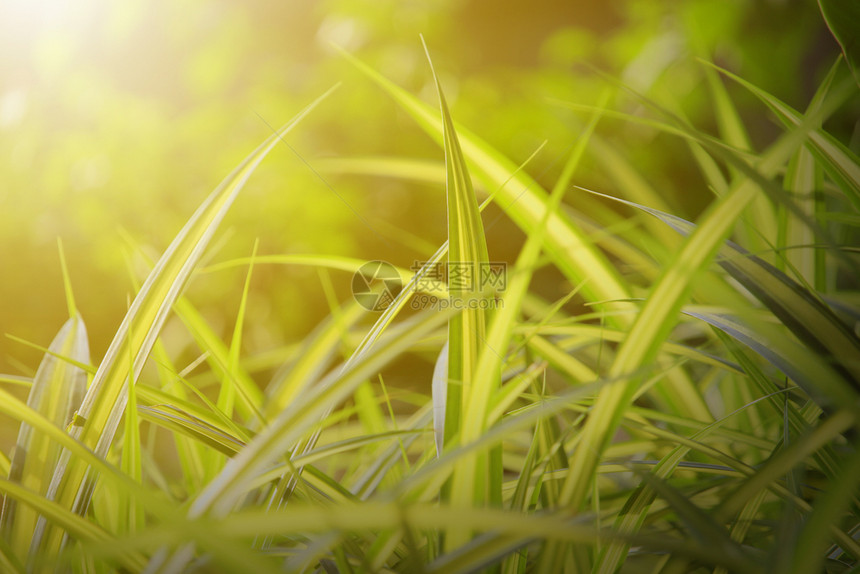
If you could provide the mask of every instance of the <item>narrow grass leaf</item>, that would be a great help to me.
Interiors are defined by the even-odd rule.
[[[61,430],[72,421],[73,414],[79,407],[86,388],[87,376],[86,372],[61,358],[66,356],[79,363],[88,363],[90,359],[86,329],[80,317],[75,315],[64,324],[52,342],[36,373],[28,396],[27,405]],[[10,480],[20,484],[31,492],[44,496],[47,492],[53,472],[61,453],[61,447],[47,435],[23,421],[20,428],[8,476]],[[3,505],[0,529],[21,558],[27,555],[38,516],[31,507],[18,508],[14,497],[7,497]]]
[[[233,201],[256,167],[281,138],[325,98],[326,94],[305,109],[283,128],[272,135],[236,168],[200,207],[177,236],[159,261],[135,298],[105,355],[73,423],[72,436],[94,451],[98,457],[106,457],[126,404],[126,385],[130,377],[136,380],[173,305],[178,299],[191,273]],[[61,459],[55,470],[47,497],[82,516],[88,507],[96,476],[90,475],[86,463],[66,453]],[[49,554],[58,553],[62,542],[62,532],[41,521],[33,541],[34,546]],[[127,362],[129,356],[133,357],[132,373]]]
[[[6,495],[6,499],[12,499],[24,505],[53,523],[59,525],[77,539],[86,542],[111,543],[113,537],[91,521],[67,510],[40,495],[29,490],[17,483],[4,479],[0,479],[0,490]],[[141,554],[131,551],[123,551],[116,554],[117,561],[125,567],[133,571],[139,571],[144,567],[145,562]],[[58,555],[41,556],[35,564],[41,564],[41,568],[55,568],[57,564],[51,564],[50,559]]]
[[[184,436],[189,437],[200,442],[208,447],[228,456],[232,456],[238,453],[244,445],[244,441],[230,434],[221,428],[198,418],[172,405],[163,405],[158,407],[139,405],[138,408],[141,418]]]
[[[517,170],[516,165],[485,142],[461,126],[455,126],[463,151],[477,177],[484,181],[487,189],[497,189],[496,202],[528,235],[538,226],[548,197],[539,184],[522,171]],[[588,277],[589,281],[583,293],[590,299],[596,301],[609,301],[622,300],[629,296],[628,289],[615,269],[577,226],[559,212],[551,216],[547,226],[547,252],[561,271],[575,284]],[[341,50],[344,57],[397,101],[436,142],[444,143],[444,125],[438,116],[438,112],[393,83],[353,56]],[[626,325],[626,316],[612,318],[619,326]]]
[[[487,395],[500,384],[498,369],[491,369],[486,378],[479,369],[478,362],[483,349],[489,347],[486,337],[488,318],[488,295],[483,288],[483,276],[489,265],[489,257],[481,219],[469,172],[442,89],[425,44],[425,49],[437,90],[442,118],[445,159],[448,231],[448,276],[449,298],[453,306],[463,311],[451,317],[448,325],[447,386],[444,421],[444,439],[446,443],[456,436],[463,441],[469,440],[465,430],[470,421],[483,420],[483,412],[470,413],[474,397]],[[501,497],[499,480],[497,493],[493,487],[491,462],[486,454],[479,454],[464,459],[455,471],[450,487],[450,499],[455,504],[481,504]],[[471,537],[471,532],[455,529],[446,534],[445,545],[451,548],[461,545]]]
[[[803,342],[844,373],[846,379],[860,392],[860,339],[820,298],[776,268],[760,258],[752,255],[732,241],[726,241],[717,262],[766,306]],[[623,200],[617,200],[646,212],[658,218],[682,235],[688,235],[696,229],[695,225],[682,219],[654,209]]]
[[[833,36],[839,44],[858,85],[860,87],[860,6],[856,3],[849,0],[817,0],[823,17]]]
[[[611,385],[600,393],[583,428],[581,443],[570,459],[570,470],[562,486],[561,501],[575,509],[581,509],[594,478],[594,471],[630,400],[637,390],[638,377],[630,376],[652,360],[673,327],[695,279],[714,257],[743,211],[761,191],[754,179],[737,179],[731,190],[712,204],[704,214],[700,224],[686,239],[681,249],[665,269],[657,283],[653,287],[629,334],[622,344],[609,370],[609,378],[630,377],[622,384]],[[756,167],[765,177],[773,177],[802,142],[802,137],[810,128],[806,123],[797,129],[785,135],[763,154]],[[564,567],[566,548],[550,545],[543,554],[540,568],[541,572],[552,572]]]
[[[823,563],[826,556],[825,550],[832,535],[830,526],[842,523],[847,510],[855,503],[860,473],[860,450],[855,449],[854,453],[845,460],[834,480],[829,485],[825,492],[821,493],[819,499],[815,501],[812,512],[805,518],[802,530],[797,537],[797,541],[790,564],[792,574],[799,574],[822,571]]]
[[[189,517],[194,518],[204,516],[225,516],[251,487],[257,477],[319,422],[319,417],[348,396],[365,380],[415,342],[444,325],[452,315],[449,311],[421,315],[390,329],[384,341],[349,363],[347,367],[327,375],[307,393],[300,396],[278,415],[274,421],[251,440],[241,452],[230,460],[218,476],[198,495],[189,508]],[[166,572],[181,571],[193,556],[193,548],[182,547],[173,553],[162,552],[153,557],[148,567],[150,572]]]
[[[860,159],[844,145],[822,129],[814,129],[809,132],[808,147],[823,168],[839,187],[856,210],[860,211]],[[786,127],[797,127],[810,117],[801,114],[780,100],[749,82],[730,72],[712,64],[708,64],[744,87],[763,102]],[[848,97],[853,91],[855,98],[858,88],[854,83],[842,82],[833,88],[833,100],[839,100],[843,97]]]
[[[693,504],[689,497],[668,485],[665,481],[651,474],[641,474],[643,481],[668,503],[687,527],[699,546],[715,547],[718,553],[723,555],[735,562],[751,561],[749,556],[738,543],[732,540],[724,526],[718,523],[715,519]],[[750,568],[761,566],[750,562]]]
[[[326,320],[307,336],[294,363],[282,366],[272,378],[267,391],[268,397],[264,409],[266,419],[271,420],[302,392],[308,390],[313,383],[323,376],[331,364],[341,343],[344,333],[354,326],[366,314],[366,310],[359,304],[353,301],[340,311],[337,317],[332,317]]]

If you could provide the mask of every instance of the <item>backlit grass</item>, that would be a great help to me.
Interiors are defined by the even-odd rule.
[[[829,117],[860,96],[848,47],[802,110],[705,59],[697,64],[712,101],[717,135],[690,122],[669,95],[663,101],[609,76],[597,101],[549,101],[544,104],[579,114],[557,180],[545,189],[531,170],[456,122],[445,98],[445,82],[428,66],[439,99],[429,104],[345,50],[343,58],[440,145],[436,163],[416,163],[410,158],[331,159],[322,171],[359,179],[370,174],[443,187],[448,237],[416,268],[394,267],[402,285],[383,312],[370,311],[333,287],[362,269],[363,260],[340,254],[260,254],[256,243],[245,259],[220,259],[210,249],[216,230],[261,161],[337,93],[327,91],[261,144],[201,203],[167,249],[155,258],[129,239],[129,271],[137,289],[104,357],[91,361],[85,318],[75,305],[76,268],[61,261],[69,318],[46,348],[34,376],[1,375],[2,385],[29,386],[27,402],[0,387],[0,412],[21,424],[14,450],[0,455],[2,506],[0,556],[3,571],[258,572],[853,572],[860,568],[858,529],[860,354],[856,228],[860,218],[860,159],[826,129]],[[330,315],[299,341],[260,357],[243,354],[250,286],[261,267],[307,265],[319,271]],[[681,144],[713,197],[693,222],[671,213],[670,202],[597,132],[604,121],[643,126]],[[518,227],[524,238],[500,288],[462,287],[451,274],[457,265],[477,269],[493,262],[489,207]],[[246,272],[227,341],[201,312],[185,288],[237,266]],[[775,138],[756,149],[733,99],[741,92],[774,120]],[[587,190],[577,182],[587,152],[616,164],[615,187]],[[561,297],[547,297],[536,277],[549,268],[562,286]],[[429,285],[427,276],[447,262],[449,284]],[[394,387],[385,380],[396,364],[410,383]],[[193,348],[195,360],[178,364],[185,348]],[[833,27],[844,47],[852,31]]]

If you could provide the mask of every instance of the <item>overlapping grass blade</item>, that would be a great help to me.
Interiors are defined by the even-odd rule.
[[[446,186],[448,226],[448,278],[450,303],[462,310],[450,319],[448,328],[447,369],[444,435],[445,444],[459,436],[461,442],[468,442],[473,437],[465,430],[470,421],[480,420],[479,426],[483,426],[483,411],[471,412],[476,397],[486,397],[499,386],[498,365],[487,372],[480,371],[478,362],[483,351],[491,344],[485,339],[489,314],[486,304],[490,299],[483,287],[484,274],[489,265],[489,257],[480,214],[471,179],[442,89],[431,60],[431,69],[436,85],[442,116],[446,172]],[[489,501],[496,502],[500,500],[500,451],[465,458],[455,471],[450,486],[450,500],[456,505],[484,504]],[[455,529],[446,534],[445,543],[448,548],[456,548],[471,538],[471,532]],[[483,400],[482,409],[487,406]]]
[[[718,263],[775,314],[804,344],[843,373],[846,381],[860,391],[860,339],[820,298],[776,268],[730,241],[726,241],[720,253]],[[682,219],[654,209],[623,200],[617,200],[652,214],[683,235],[688,235],[696,229],[695,225]]]
[[[349,329],[366,314],[366,310],[358,303],[353,301],[339,312],[338,316],[329,318],[307,337],[295,363],[283,367],[274,375],[267,392],[269,396],[265,406],[266,420],[272,420],[300,393],[308,389],[312,383],[320,379],[331,363],[341,342],[345,330]]]
[[[252,486],[256,478],[277,459],[294,446],[299,439],[318,424],[320,417],[353,392],[357,386],[414,343],[444,325],[451,316],[452,312],[434,312],[423,314],[389,329],[384,339],[348,364],[345,368],[334,371],[322,379],[308,392],[299,396],[264,429],[251,440],[241,452],[230,460],[221,472],[194,500],[189,510],[190,517],[222,516],[231,511],[237,502]],[[152,572],[170,572],[181,570],[193,556],[193,548],[184,548],[171,555],[161,553],[153,558],[148,568]]]
[[[148,510],[160,519],[169,521],[175,518],[175,511],[172,505],[166,504],[162,498],[153,496],[128,478],[115,467],[111,465],[73,438],[63,429],[12,395],[0,389],[0,412],[31,427],[95,469],[103,480],[118,492],[126,492],[145,502]],[[73,514],[36,493],[26,490],[24,494],[18,495],[22,490],[16,483],[6,481],[3,485],[3,489],[19,502],[24,502],[33,506],[40,512],[44,509],[48,512],[40,513],[40,518],[50,522],[57,521],[57,527],[61,528],[70,520],[75,524],[79,525],[83,518],[69,519]],[[57,554],[41,555],[51,560]]]
[[[637,534],[647,519],[647,514],[657,495],[663,493],[672,497],[668,501],[676,506],[680,504],[677,499],[679,495],[671,491],[668,485],[663,484],[682,463],[692,448],[687,444],[679,444],[660,460],[639,486],[626,500],[615,521],[614,531],[624,536]],[[606,546],[599,555],[594,568],[595,573],[615,573],[624,560],[629,548],[625,543],[613,542]],[[733,412],[722,419],[706,426],[695,432],[690,438],[690,442],[703,442],[709,435],[718,431],[728,419],[737,413]],[[694,521],[700,521],[704,519],[701,512],[689,507],[687,502],[686,513],[694,516]],[[721,539],[724,545],[728,544],[720,528],[718,533],[714,538],[715,542]],[[714,529],[717,525],[706,520],[704,530]],[[733,551],[740,557],[741,553],[732,544]],[[754,406],[750,404],[742,410]]]
[[[126,398],[125,385],[138,377],[166,318],[227,210],[258,164],[279,141],[281,136],[290,130],[329,94],[325,94],[262,144],[216,189],[191,218],[156,265],[132,304],[103,359],[73,423],[72,435],[101,457],[106,456],[125,407]],[[87,509],[96,477],[89,474],[87,465],[81,460],[66,453],[62,457],[54,472],[48,495],[50,499],[78,514],[84,514]],[[58,552],[62,542],[62,532],[40,520],[32,547],[50,555]],[[127,362],[129,356],[134,357],[131,369]]]
[[[855,210],[860,210],[860,158],[830,134],[819,128],[809,131],[807,146],[820,165],[840,188]],[[777,98],[751,83],[736,75],[712,64],[708,64],[741,85],[762,101],[787,128],[795,128],[815,117],[812,113],[804,116]],[[837,101],[856,93],[859,88],[852,82],[843,80],[834,85],[832,98]],[[836,72],[837,63],[831,72],[831,81]]]
[[[628,377],[652,360],[673,326],[696,277],[711,261],[729,234],[735,222],[761,190],[753,179],[736,180],[731,190],[707,209],[699,225],[687,238],[682,248],[666,268],[657,283],[653,287],[628,336],[622,344],[609,371],[609,378]],[[623,384],[612,385],[599,394],[581,435],[582,444],[573,454],[570,463],[570,471],[565,479],[561,495],[562,502],[577,510],[581,509],[592,483],[597,465],[630,399],[637,389],[638,377],[632,377]],[[756,167],[763,176],[771,178],[796,150],[811,127],[807,121],[799,127],[785,135],[763,154]],[[566,549],[550,545],[542,558],[541,568],[544,573],[564,568]]]
[[[791,445],[776,452],[765,464],[761,466],[724,500],[714,515],[719,522],[733,516],[750,499],[763,489],[770,488],[777,483],[779,479],[817,450],[825,446],[851,428],[857,421],[857,414],[849,410],[841,410],[828,417],[806,434],[800,437]],[[852,552],[857,550],[855,542],[852,546]],[[838,529],[837,525],[831,525],[831,529]],[[802,510],[808,511],[809,505]]]
[[[844,56],[854,75],[856,82],[860,87],[860,6],[853,2],[840,0],[817,0],[823,17],[828,27],[842,49]]]
[[[195,439],[208,447],[228,456],[232,456],[239,452],[244,445],[243,441],[226,432],[220,428],[183,411],[173,405],[165,405],[158,407],[141,405],[137,407],[141,418],[182,435]]]
[[[763,566],[752,561],[750,555],[741,546],[731,539],[727,530],[712,517],[692,503],[687,496],[673,488],[660,478],[652,474],[642,474],[643,482],[659,496],[666,500],[689,530],[693,539],[700,545],[712,547],[719,553],[735,563],[748,563],[748,570],[754,570]]]
[[[538,183],[526,174],[516,169],[516,165],[464,127],[454,124],[465,157],[470,163],[472,172],[485,183],[486,189],[498,189],[495,201],[527,235],[533,232],[544,212],[547,196]],[[617,301],[629,297],[628,289],[615,269],[593,245],[589,238],[566,217],[557,213],[550,216],[547,226],[547,252],[559,269],[575,284],[587,277],[589,281],[584,291],[585,295],[593,301]],[[392,97],[438,142],[443,143],[443,123],[434,110],[353,56],[342,51],[344,56]],[[624,315],[611,319],[620,325],[627,324]]]
[[[60,526],[71,535],[82,542],[108,544],[112,543],[115,538],[87,518],[82,517],[63,508],[59,505],[28,489],[15,482],[0,478],[0,491],[4,492],[7,500],[14,500],[22,504],[52,523]],[[139,552],[117,552],[116,560],[125,568],[135,571],[140,571],[146,563],[143,557]],[[53,564],[51,560],[58,558],[58,554],[39,557],[40,568],[51,569],[58,568],[58,564]],[[31,566],[36,563],[30,562]],[[18,510],[21,510],[20,504]]]
[[[227,369],[231,376],[222,384],[218,398],[217,407],[228,417],[232,417],[237,390],[230,381],[237,379],[237,373],[240,368],[240,361],[242,337],[242,333],[250,286],[259,243],[258,239],[254,245],[248,268],[231,340],[228,355]]]
[[[66,357],[78,363],[89,363],[89,346],[85,326],[79,315],[75,314],[62,327],[52,342],[35,375],[27,401],[28,406],[41,414],[58,428],[63,429],[71,422],[73,414],[79,407],[86,388],[87,372],[61,358]],[[21,423],[8,475],[9,480],[19,484],[31,492],[43,496],[47,493],[53,471],[59,459],[61,448],[54,440],[25,422]],[[0,531],[23,560],[27,556],[31,539],[36,525],[37,515],[33,509],[27,506],[18,508],[14,498],[8,496],[3,503]]]
[[[238,362],[231,363],[231,351],[219,336],[187,298],[181,297],[174,303],[173,310],[182,321],[205,355],[205,359],[219,381],[223,382],[222,387],[228,386],[230,390],[224,391],[232,396],[231,404],[235,401],[235,407],[243,417],[261,419],[259,411],[264,396],[250,375]],[[135,250],[142,253],[135,242],[125,237]],[[243,264],[250,264],[252,259],[242,259]]]
[[[829,526],[842,523],[846,508],[850,508],[855,501],[860,473],[860,451],[855,449],[854,453],[845,460],[838,473],[827,489],[816,502],[814,509],[806,519],[801,532],[797,537],[797,543],[791,559],[791,573],[796,574],[821,571],[826,557],[825,549],[832,536]]]
[[[704,71],[710,94],[714,104],[714,114],[720,131],[721,139],[737,150],[748,151],[753,149],[749,136],[741,118],[722,81],[716,71],[709,67],[705,67]],[[750,225],[739,230],[745,239],[745,244],[752,249],[776,240],[777,234],[775,211],[776,206],[765,196],[761,196],[752,201],[750,208]],[[729,169],[732,178],[743,177],[742,173],[730,164]],[[720,189],[720,183],[710,179],[711,184]],[[648,204],[662,211],[666,211],[656,205]],[[706,160],[698,159],[701,166]],[[701,158],[700,154],[694,154],[697,158]]]
[[[489,418],[492,408],[492,395],[498,387],[498,375],[503,365],[508,346],[530,283],[533,269],[543,246],[550,217],[558,210],[565,192],[583,154],[600,115],[596,113],[578,140],[545,207],[544,212],[518,257],[502,300],[504,304],[495,314],[478,358],[473,383],[464,398],[465,413],[469,415],[464,418],[459,443],[466,445],[479,439],[494,421]],[[501,496],[501,468],[480,468],[477,460],[467,458],[454,471],[452,503],[468,500],[471,492],[471,500],[482,500],[481,495],[475,492],[481,490],[476,480],[489,481],[485,488],[496,489],[497,504]],[[585,284],[580,283],[576,290],[581,289]],[[478,473],[490,476],[478,478]],[[601,103],[605,105],[608,93]]]
[[[692,307],[683,310],[686,314],[700,319],[721,330],[759,354],[797,384],[809,395],[820,404],[845,404],[844,401],[851,401],[852,393],[843,380],[818,354],[788,338],[778,331],[768,327],[767,322],[762,320],[750,322],[725,309],[704,309]]]

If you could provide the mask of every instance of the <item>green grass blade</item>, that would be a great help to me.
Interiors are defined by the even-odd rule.
[[[512,334],[517,322],[522,304],[531,281],[532,273],[543,246],[550,217],[558,210],[569,182],[575,172],[601,114],[596,113],[578,140],[546,205],[538,224],[522,249],[513,268],[507,289],[502,298],[503,305],[494,315],[479,355],[474,378],[470,387],[464,387],[464,412],[469,414],[464,418],[460,438],[460,445],[467,445],[479,439],[493,422],[490,417],[494,395],[498,392],[499,383],[498,379]],[[474,458],[467,458],[457,465],[454,473],[452,493],[452,502],[466,504],[470,496],[473,502],[483,500],[482,491],[490,491],[490,501],[500,502],[501,468],[494,468],[491,459],[488,467],[480,468],[480,461]],[[605,94],[601,103],[604,106],[609,96]],[[584,286],[582,281],[577,287],[577,291]]]
[[[276,146],[282,135],[290,130],[323,99],[325,95],[304,110],[282,129],[273,134],[238,166],[207,199],[176,237],[149,276],[131,306],[102,361],[73,424],[72,435],[101,457],[105,457],[112,441],[126,404],[126,385],[130,377],[137,378],[171,309],[229,207],[256,167],[270,150]],[[95,476],[88,476],[88,466],[78,458],[64,455],[56,468],[49,491],[49,498],[78,514],[84,514],[89,504]],[[53,554],[60,550],[63,533],[41,521],[33,542],[46,553]],[[129,356],[133,357],[132,374],[126,361]]]
[[[244,445],[244,441],[223,429],[182,410],[172,405],[162,405],[158,407],[141,405],[137,407],[141,418],[170,430],[198,441],[208,447],[228,456],[232,456],[238,453]]]
[[[848,0],[817,0],[823,17],[833,36],[839,44],[858,85],[860,87],[860,6],[855,2]]]
[[[792,194],[795,203],[809,219],[816,220],[820,205],[816,190],[821,188],[822,179],[814,157],[806,148],[801,148],[791,160],[785,180],[785,187]],[[820,289],[824,289],[826,285],[825,280],[818,271],[823,268],[825,253],[809,247],[792,249],[785,254],[785,260],[798,274],[800,278]],[[789,246],[809,246],[815,244],[815,231],[803,221],[789,213],[784,213],[781,219],[781,233],[784,239],[777,244]]]
[[[74,513],[14,482],[4,479],[0,479],[0,490],[6,495],[6,499],[12,499],[25,505],[35,513],[43,516],[52,523],[59,525],[77,539],[85,542],[105,544],[111,544],[113,537],[91,521]],[[132,571],[141,571],[145,564],[142,554],[131,551],[117,552],[116,558],[119,563]],[[50,561],[58,555],[48,555],[38,558],[38,567],[47,570],[59,567]]]
[[[802,531],[799,533],[791,562],[791,574],[801,574],[805,572],[817,572],[822,570],[827,544],[832,535],[830,529],[831,525],[836,525],[842,522],[846,509],[851,507],[856,499],[858,477],[860,477],[860,452],[855,448],[854,453],[845,460],[833,482],[829,484],[827,489],[814,504],[813,510],[805,520]]]
[[[729,193],[710,206],[695,231],[688,236],[682,248],[666,268],[652,289],[629,334],[621,346],[609,371],[610,379],[627,377],[649,363],[671,331],[696,277],[711,261],[729,234],[734,224],[749,204],[760,192],[759,186],[751,179],[737,180]],[[574,453],[570,462],[570,470],[563,485],[561,500],[572,508],[581,509],[591,486],[598,463],[629,401],[638,387],[637,377],[632,377],[624,383],[610,386],[599,394],[582,432],[582,445]],[[764,154],[756,167],[766,177],[773,177],[800,145],[805,134],[812,127],[805,123],[797,130],[785,135]],[[564,566],[565,548],[550,546],[543,555],[541,570],[548,573]]]
[[[645,522],[650,507],[659,493],[666,493],[668,486],[663,484],[684,461],[691,449],[690,443],[694,441],[703,443],[709,435],[719,432],[724,424],[739,411],[735,411],[695,432],[689,439],[684,441],[673,449],[656,464],[650,474],[626,500],[616,519],[614,531],[622,536],[635,535]],[[623,561],[629,549],[628,544],[613,542],[608,545],[599,556],[594,569],[595,573],[611,574],[617,570]],[[704,519],[697,510],[687,508],[687,514],[699,515],[693,522]],[[713,529],[716,525],[706,521],[702,531]],[[723,537],[721,532],[715,535],[714,539],[718,540]],[[754,405],[748,404],[738,410],[746,410]],[[728,543],[723,539],[723,545]],[[678,495],[671,493],[673,497]]]
[[[80,404],[86,388],[87,372],[60,358],[66,356],[79,363],[89,363],[89,348],[86,330],[83,322],[79,316],[74,316],[65,323],[52,342],[36,373],[26,404],[60,429],[66,428]],[[60,446],[47,435],[27,423],[22,421],[8,475],[10,480],[19,484],[35,494],[45,495],[61,451]],[[27,506],[18,508],[14,498],[9,497],[4,501],[0,523],[0,530],[21,558],[27,555],[37,520],[37,516],[33,509]]]
[[[760,568],[762,564],[757,564],[751,561],[749,555],[743,551],[742,547],[730,538],[728,531],[712,517],[699,508],[684,494],[673,488],[660,478],[651,474],[643,474],[642,477],[645,484],[652,489],[670,505],[690,531],[692,538],[701,546],[708,546],[716,549],[718,553],[737,563],[750,562],[749,570]]]
[[[730,241],[726,241],[720,253],[719,264],[773,312],[801,341],[845,373],[845,378],[860,390],[860,338],[820,298],[776,268]],[[681,218],[630,202],[616,199],[653,215],[683,235],[688,235],[696,229],[695,225]]]
[[[487,189],[497,189],[496,202],[527,235],[533,232],[544,212],[547,196],[539,184],[526,174],[517,169],[516,165],[479,138],[461,126],[454,125],[464,154],[476,176],[484,182]],[[593,301],[616,301],[629,297],[628,289],[615,269],[593,245],[589,238],[566,217],[556,214],[549,216],[546,251],[561,271],[575,284],[588,277],[589,281],[584,290],[586,296]],[[352,64],[386,92],[411,115],[420,126],[438,142],[444,143],[444,128],[437,111],[417,99],[350,54],[340,51]],[[626,325],[622,315],[612,319]]]
[[[419,316],[390,329],[383,341],[350,362],[346,368],[333,372],[321,380],[310,391],[299,396],[268,426],[255,436],[239,454],[230,460],[222,471],[194,500],[189,510],[190,517],[211,516],[223,516],[231,510],[239,499],[250,489],[259,475],[288,450],[303,436],[317,425],[320,417],[340,401],[351,395],[357,387],[403,351],[446,323],[452,312],[434,312]],[[161,554],[153,558],[149,567],[151,571],[171,571],[182,568],[193,555],[193,549],[184,548],[171,555]]]
[[[233,408],[237,391],[230,381],[238,378],[237,373],[240,368],[240,359],[242,339],[242,333],[249,291],[257,252],[260,242],[256,239],[250,260],[235,323],[228,354],[227,370],[231,375],[230,380],[224,382],[219,393],[217,407],[229,417],[233,416]]]
[[[70,317],[74,317],[78,315],[71,283],[71,281],[66,261],[62,240],[58,236],[58,248],[60,259],[63,282],[69,316]]]
[[[129,378],[127,388],[127,406],[124,416],[125,425],[122,446],[121,470],[128,477],[138,483],[142,483],[143,477],[141,455],[141,439],[137,405],[137,395],[135,391],[135,382],[133,378],[133,359],[130,354],[128,358]],[[120,502],[117,512],[120,518],[119,524],[121,533],[131,533],[142,528],[144,523],[143,508],[140,502],[131,496],[120,495]]]
[[[427,56],[436,85],[442,117],[446,172],[446,185],[448,225],[448,262],[449,296],[452,305],[457,305],[463,310],[450,319],[448,331],[448,363],[444,434],[446,444],[458,435],[464,441],[468,440],[465,430],[468,421],[483,420],[482,413],[469,412],[473,397],[488,394],[499,385],[497,369],[491,370],[489,377],[482,377],[478,363],[483,349],[490,344],[486,340],[488,312],[483,303],[489,301],[480,282],[484,267],[490,263],[481,219],[469,172],[441,86],[428,52]],[[484,482],[492,472],[485,454],[465,459],[455,472],[451,484],[450,498],[456,504],[480,504],[500,497],[500,493],[490,492],[491,484],[477,483],[479,475]],[[446,544],[453,548],[465,543],[472,535],[468,531],[457,530],[447,533]]]
[[[827,418],[807,434],[798,438],[791,446],[780,450],[754,473],[747,478],[731,495],[725,498],[717,510],[715,518],[720,521],[725,520],[734,515],[749,500],[763,489],[770,487],[817,450],[823,447],[857,424],[857,416],[855,412],[843,410],[835,413]]]
[[[724,310],[705,309],[690,307],[683,312],[706,322],[722,331],[759,354],[797,384],[818,403],[831,404],[851,399],[852,393],[847,389],[844,381],[818,354],[786,337],[783,333],[768,327],[766,321],[762,320],[752,323]]]
[[[247,418],[255,417],[260,420],[259,408],[263,400],[263,394],[247,371],[237,363],[231,365],[230,350],[219,335],[215,332],[187,298],[181,296],[174,305],[173,310],[184,324],[206,356],[206,360],[218,380],[229,388],[226,392],[234,396],[238,395],[239,401],[235,405],[240,414]],[[255,260],[243,257],[237,265],[250,265]],[[130,238],[126,238],[135,250],[140,251],[138,247]]]
[[[856,210],[860,211],[860,159],[844,145],[822,129],[814,129],[809,132],[808,147],[823,168],[844,193]],[[708,64],[741,85],[762,101],[777,117],[785,126],[791,128],[801,126],[808,118],[798,112],[780,100],[749,82],[730,72],[712,64]],[[833,99],[839,101],[853,93],[855,98],[858,87],[852,82],[843,81],[832,87]]]
[[[356,302],[352,302],[336,316],[325,321],[306,338],[298,359],[294,364],[280,370],[274,375],[269,387],[269,396],[265,406],[265,413],[267,420],[271,420],[302,392],[306,390],[325,373],[337,351],[344,333],[366,314],[366,310]]]

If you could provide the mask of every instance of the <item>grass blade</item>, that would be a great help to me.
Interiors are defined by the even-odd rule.
[[[75,315],[64,324],[52,342],[36,373],[27,401],[28,406],[42,415],[61,430],[71,423],[73,414],[80,404],[86,388],[87,372],[60,358],[66,356],[79,363],[89,363],[89,349],[86,329],[80,317]],[[20,427],[8,479],[21,485],[32,493],[44,496],[48,490],[52,474],[61,452],[60,446],[49,437],[26,422],[22,422]],[[38,517],[34,510],[27,506],[18,508],[14,498],[7,497],[3,505],[0,530],[21,558],[27,555]]]
[[[610,379],[624,378],[626,382],[608,387],[599,394],[581,435],[582,444],[573,454],[561,494],[561,501],[577,511],[581,509],[591,486],[598,463],[624,412],[638,385],[638,377],[630,376],[652,360],[675,324],[676,319],[697,275],[709,264],[729,234],[734,224],[750,203],[761,192],[759,187],[752,179],[736,180],[730,191],[711,205],[705,213],[700,224],[687,238],[681,249],[653,287],[632,328],[615,357],[608,375]],[[811,127],[805,123],[798,130],[785,135],[766,152],[756,166],[764,177],[773,177],[802,142],[802,137]],[[542,556],[541,569],[544,573],[564,568],[566,549],[551,544]]]
[[[299,114],[281,130],[273,134],[239,165],[206,200],[183,228],[152,271],[132,304],[102,361],[73,424],[72,435],[102,458],[106,456],[125,407],[127,396],[125,386],[130,379],[137,379],[164,322],[227,210],[256,167],[286,132],[290,130],[329,94],[325,94]],[[88,467],[83,461],[66,453],[62,456],[53,476],[48,496],[62,506],[82,515],[86,512],[96,477],[88,475]],[[62,532],[40,520],[32,547],[52,555],[59,551],[62,541]],[[133,366],[128,364],[128,356],[133,357]]]
[[[843,0],[818,0],[819,8],[828,27],[841,48],[848,64],[851,69],[857,83],[860,87],[860,6],[855,2]]]
[[[822,129],[814,129],[809,132],[807,145],[822,167],[840,188],[856,210],[860,211],[860,159],[844,145]],[[786,127],[792,128],[801,126],[810,116],[804,116],[780,100],[749,82],[730,72],[712,64],[708,64],[741,85],[762,101]],[[833,88],[833,99],[839,101],[846,94],[857,91],[858,87],[852,83],[842,82]]]
[[[532,233],[540,222],[548,197],[539,184],[485,142],[461,126],[455,125],[464,156],[468,159],[475,175],[484,182],[487,189],[497,189],[496,201],[512,220],[528,234]],[[584,289],[585,296],[594,301],[613,301],[626,299],[629,295],[628,289],[614,268],[578,227],[559,213],[550,216],[546,240],[547,253],[562,272],[575,284],[589,277]],[[378,85],[409,113],[422,128],[438,142],[444,143],[444,127],[437,111],[422,102],[350,54],[340,52],[359,70]],[[611,318],[620,326],[627,324],[625,315]]]
[[[447,370],[444,435],[446,444],[458,436],[463,440],[469,440],[462,432],[467,421],[482,418],[480,413],[469,412],[474,395],[488,393],[499,385],[497,370],[481,381],[485,388],[479,388],[476,383],[479,379],[478,361],[485,346],[488,311],[483,303],[488,301],[481,284],[484,268],[489,265],[489,257],[478,205],[471,182],[471,178],[438,77],[427,51],[427,56],[436,85],[442,117],[446,172],[446,188],[448,211],[448,277],[450,302],[462,311],[451,318],[448,329]],[[486,455],[477,455],[465,459],[455,472],[451,485],[450,498],[456,504],[482,504],[486,501],[499,498],[501,493],[490,492],[489,485],[475,483],[478,475],[485,479],[492,470],[487,468]],[[446,537],[446,544],[453,548],[465,543],[471,537],[471,533],[456,529]]]

